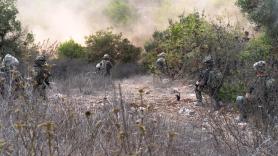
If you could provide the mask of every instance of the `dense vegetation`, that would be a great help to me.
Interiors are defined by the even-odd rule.
[[[111,56],[112,60],[116,62],[117,63],[136,63],[136,62],[139,58],[140,57],[141,49],[133,45],[127,38],[123,38],[121,34],[117,34],[113,33],[110,29],[105,31],[99,31],[94,34],[91,35],[86,37],[86,45],[89,61],[93,62],[99,60],[104,54],[108,54]]]
[[[238,29],[229,25],[221,24],[222,20],[217,23],[212,23],[207,21],[204,16],[197,12],[186,16],[180,16],[178,22],[171,22],[169,27],[165,30],[160,32],[155,32],[153,35],[153,39],[146,43],[145,48],[147,53],[144,57],[144,65],[155,73],[154,63],[158,53],[163,52],[167,54],[166,58],[169,70],[168,76],[175,78],[181,78],[185,76],[196,76],[199,70],[202,66],[201,62],[204,57],[208,55],[212,55],[215,61],[216,67],[220,69],[225,74],[224,85],[221,96],[226,100],[230,101],[234,99],[237,93],[243,91],[244,87],[240,81],[234,81],[231,85],[231,80],[240,75],[239,71],[241,62],[240,58],[241,52],[248,41],[248,36],[246,36]],[[238,72],[238,76],[234,74]]]
[[[246,13],[249,18],[258,25],[258,28],[262,27],[265,28],[267,33],[271,38],[277,45],[278,31],[278,22],[277,24],[278,18],[277,14],[278,10],[278,4],[277,0],[237,0],[237,4],[240,8],[241,7],[243,13]]]
[[[19,56],[23,56],[26,49],[27,48],[29,48],[30,44],[32,44],[34,40],[33,35],[27,32],[22,28],[21,23],[17,18],[18,11],[15,4],[15,0],[0,0],[0,56],[3,56],[8,53]]]
[[[81,58],[85,56],[85,50],[81,45],[77,43],[72,39],[69,40],[64,42],[65,43],[60,44],[58,48],[59,56],[60,57],[66,57],[71,59],[76,58]]]
[[[155,63],[158,53],[165,52],[169,70],[168,77],[175,79],[194,79],[202,66],[201,62],[204,57],[210,54],[214,58],[216,67],[224,73],[223,86],[220,93],[222,100],[228,103],[232,103],[237,95],[243,95],[246,90],[246,83],[255,76],[252,66],[255,61],[266,60],[275,78],[277,78],[277,29],[274,13],[277,7],[277,2],[273,0],[238,0],[237,4],[241,7],[243,12],[260,27],[265,28],[258,31],[254,38],[250,38],[249,32],[242,32],[241,28],[232,26],[222,21],[215,23],[208,21],[205,16],[197,12],[179,17],[177,21],[170,20],[169,27],[164,30],[154,32],[152,38],[145,45],[145,53],[120,34],[112,32],[111,29],[99,31],[86,37],[86,44],[82,46],[71,39],[62,43],[58,46],[58,60],[53,75],[58,75],[54,81],[55,83],[49,91],[49,100],[41,100],[30,93],[31,85],[26,85],[28,95],[14,99],[0,99],[0,155],[7,155],[146,155],[277,155],[277,128],[266,135],[253,126],[239,125],[234,119],[236,115],[232,109],[216,112],[208,112],[206,108],[194,113],[188,121],[177,113],[170,114],[157,112],[154,107],[157,103],[168,107],[171,103],[169,99],[147,103],[144,98],[148,94],[153,94],[140,88],[137,94],[126,90],[126,96],[120,85],[106,84],[102,77],[92,72],[95,66],[87,61],[95,63],[106,53],[110,55],[114,64],[127,65],[118,67],[124,70],[133,69],[131,65],[139,63],[151,72],[156,74]],[[14,0],[0,0],[0,56],[9,53],[19,56],[27,56],[33,61],[40,46],[32,46],[34,36],[23,31],[20,22],[16,19],[17,11]],[[124,25],[131,21],[136,16],[126,0],[112,0],[106,11],[107,15],[112,19],[115,25],[120,24]],[[91,99],[95,93],[100,99]],[[105,94],[105,98],[100,97],[100,92]],[[49,51],[57,52],[55,48]],[[69,62],[63,59],[70,58]],[[175,103],[173,107],[179,105]]]

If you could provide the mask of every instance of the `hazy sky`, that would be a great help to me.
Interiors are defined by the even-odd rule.
[[[84,36],[89,35],[99,30],[104,29],[113,25],[109,20],[109,18],[104,14],[104,10],[112,0],[18,0],[19,17],[23,24],[26,27],[35,34],[35,38],[39,41],[49,39],[52,41],[63,41],[67,39],[72,38],[81,43],[84,43]],[[135,43],[141,45],[151,35],[154,30],[159,30],[165,28],[168,24],[168,18],[175,18],[182,13],[187,14],[195,10],[204,11],[211,17],[215,18],[215,15],[220,15],[232,21],[242,21],[242,16],[238,8],[234,4],[234,0],[127,0],[137,11],[139,18],[132,25],[125,27],[118,27],[114,28],[116,32],[121,32]]]

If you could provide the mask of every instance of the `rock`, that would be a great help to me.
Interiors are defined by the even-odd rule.
[[[196,112],[185,107],[184,107],[179,110],[179,114],[190,115],[191,116],[195,115]]]
[[[148,95],[152,92],[150,91],[146,91],[145,94]]]
[[[163,79],[162,82],[164,84],[166,84],[170,82],[170,80],[168,79]]]
[[[182,100],[183,102],[188,103],[193,103],[194,101],[194,100],[190,98],[186,98]]]

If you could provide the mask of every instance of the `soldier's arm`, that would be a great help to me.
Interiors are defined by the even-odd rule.
[[[198,86],[202,85],[201,84],[201,82],[203,78],[203,72],[201,71],[199,71],[199,73],[197,81],[195,85]]]
[[[252,82],[248,84],[247,89],[248,87],[246,94],[245,93],[245,98],[248,100],[252,99],[252,94],[255,88],[255,83],[257,82],[253,81]]]
[[[46,70],[45,72],[44,70],[44,80],[45,84],[49,86],[50,85],[50,81],[49,78],[51,77],[51,73],[50,72]]]

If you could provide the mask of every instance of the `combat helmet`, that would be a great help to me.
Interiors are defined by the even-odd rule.
[[[35,60],[35,64],[41,66],[45,64],[46,63],[46,59],[45,55],[40,55],[38,56],[37,56]]]
[[[6,55],[5,56],[3,60],[2,63],[5,67],[8,67],[17,66],[19,63],[18,59],[13,56],[9,54],[8,54]]]
[[[206,56],[203,60],[202,62],[205,64],[209,65],[213,65],[214,62],[212,56],[210,55],[208,56]]]
[[[253,67],[255,71],[261,72],[265,72],[266,70],[266,62],[264,61],[257,61],[259,62],[254,63]]]
[[[162,52],[163,53],[157,54],[159,55],[157,56],[162,58],[166,57],[166,53]]]
[[[109,54],[105,54],[103,57],[103,59],[107,60],[111,58],[110,57]]]

